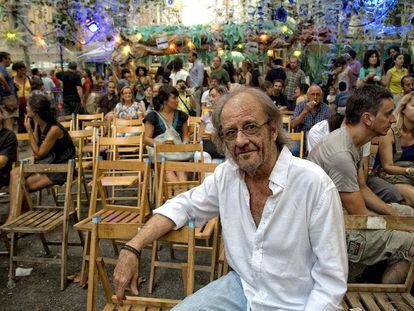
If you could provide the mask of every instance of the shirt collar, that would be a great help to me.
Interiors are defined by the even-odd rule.
[[[286,186],[288,177],[288,170],[293,158],[293,156],[288,147],[284,146],[280,153],[278,158],[269,178],[270,182],[279,186],[283,188]]]

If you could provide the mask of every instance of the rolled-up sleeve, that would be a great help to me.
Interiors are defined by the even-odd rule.
[[[309,231],[313,252],[317,258],[311,272],[311,275],[314,281],[314,286],[308,298],[305,310],[340,310],[340,304],[343,297],[346,292],[347,286],[348,265],[343,214],[340,198],[336,188],[332,187],[321,196],[321,204],[313,209],[310,217]]]
[[[174,230],[179,229],[187,223],[189,219],[195,219],[196,226],[200,227],[205,224],[205,223],[219,214],[219,202],[217,185],[215,181],[215,174],[208,176],[200,186],[196,187],[169,200],[163,205],[152,212],[155,214],[160,214],[172,220],[176,226]]]

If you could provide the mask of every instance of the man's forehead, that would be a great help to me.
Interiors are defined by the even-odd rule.
[[[379,111],[381,111],[385,112],[389,110],[393,110],[395,106],[393,99],[389,98],[385,98],[383,99],[382,100],[379,109]]]
[[[258,100],[254,96],[245,93],[241,93],[233,97],[228,101],[224,107],[221,115],[221,119],[223,123],[231,122],[233,118],[242,117],[259,119],[264,118],[264,114],[262,106]]]

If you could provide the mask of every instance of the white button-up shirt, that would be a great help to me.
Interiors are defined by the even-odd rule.
[[[213,175],[208,176],[201,185],[168,201],[153,212],[168,217],[180,228],[191,218],[195,218],[196,225],[200,226],[215,216],[220,215],[228,263],[241,278],[244,292],[248,302],[248,310],[338,310],[341,300],[347,289],[347,275],[348,269],[344,223],[341,203],[337,189],[331,180],[320,167],[308,161],[293,157],[288,148],[284,147],[269,178],[269,187],[273,193],[266,201],[259,226],[256,226],[250,211],[250,199],[243,172],[233,163],[228,161],[217,167]]]

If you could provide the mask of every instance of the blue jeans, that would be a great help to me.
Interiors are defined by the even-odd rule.
[[[205,310],[222,311],[247,311],[247,301],[242,286],[241,280],[238,274],[232,271],[226,275],[211,283],[189,296],[171,310],[178,311],[201,311]]]

